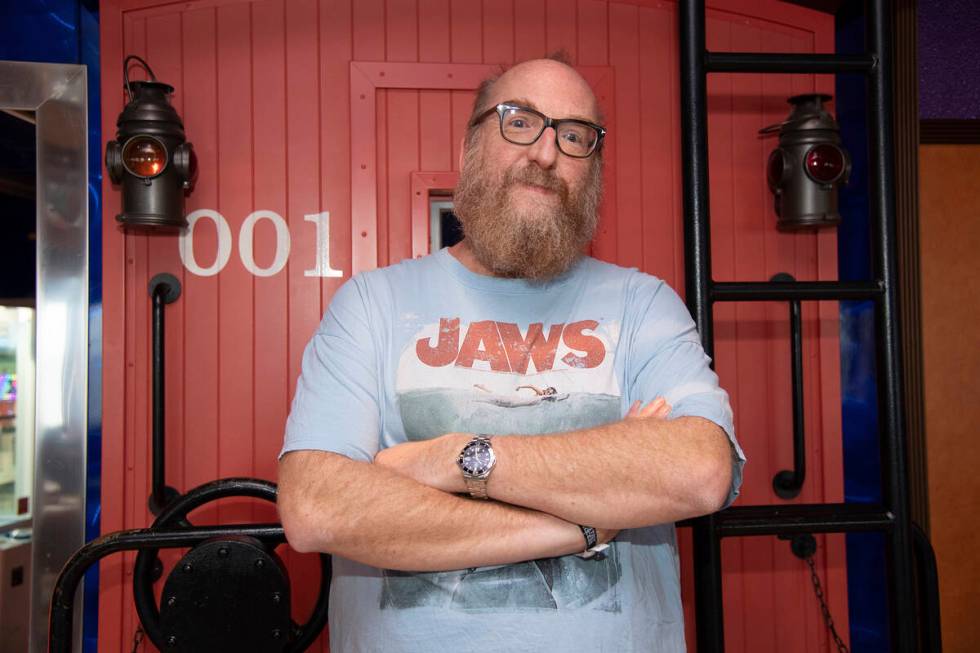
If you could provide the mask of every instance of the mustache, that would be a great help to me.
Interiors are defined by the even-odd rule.
[[[521,168],[508,170],[503,184],[505,189],[521,183],[539,186],[556,192],[564,200],[568,198],[569,192],[567,183],[553,172],[545,170],[532,163]]]

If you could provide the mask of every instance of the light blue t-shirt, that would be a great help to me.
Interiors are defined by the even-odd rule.
[[[731,408],[702,348],[692,319],[675,292],[656,277],[583,257],[565,275],[546,283],[490,277],[471,272],[444,249],[433,255],[357,275],[340,288],[306,350],[282,450],[322,449],[367,462],[381,449],[411,440],[424,440],[449,432],[541,434],[595,426],[623,418],[632,402],[664,396],[672,407],[671,417],[700,416],[721,425],[733,443],[733,480],[729,503],[737,495],[744,457],[734,438]],[[571,556],[493,567],[420,574],[378,569],[335,556],[330,601],[330,639],[333,652],[576,652],[685,651],[678,562],[673,524],[621,531],[602,562]]]

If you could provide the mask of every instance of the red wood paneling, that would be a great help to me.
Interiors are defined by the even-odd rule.
[[[206,217],[196,223],[191,254],[202,269],[214,264],[220,239],[230,240],[230,257],[219,273],[204,277],[183,266],[175,237],[125,234],[115,224],[119,193],[105,182],[104,287],[103,529],[109,531],[149,524],[149,303],[145,288],[152,275],[166,271],[179,276],[184,294],[167,312],[168,481],[182,491],[219,476],[242,474],[274,479],[282,433],[303,350],[335,289],[353,273],[419,254],[427,244],[426,180],[452,180],[476,84],[500,65],[564,48],[591,81],[607,113],[606,188],[602,223],[592,251],[602,258],[658,274],[683,293],[676,19],[673,3],[653,0],[529,0],[518,5],[460,0],[204,0],[161,4],[156,0],[107,0],[101,7],[103,67],[103,129],[110,134],[124,102],[118,84],[123,53],[146,55],[159,78],[178,87],[174,99],[200,160],[200,180],[186,207],[227,223],[227,237]],[[756,131],[787,116],[786,96],[813,89],[832,90],[829,76],[714,75],[709,80],[713,277],[760,281],[781,270],[807,280],[836,278],[836,233],[779,234],[763,166],[773,142],[758,138]],[[740,438],[749,458],[740,503],[780,503],[771,492],[771,476],[791,463],[787,306],[745,303],[716,306],[716,367],[732,398]],[[775,537],[725,540],[726,637],[729,651],[827,651],[829,647],[805,566]],[[842,500],[837,304],[804,304],[806,411],[809,475],[800,502]],[[716,49],[811,52],[832,50],[832,19],[776,0],[716,0],[709,12],[708,46]],[[100,651],[128,650],[136,624],[130,593],[132,556],[119,556],[102,563]],[[836,623],[847,632],[844,538],[821,538],[817,562]],[[269,277],[252,274],[241,260],[241,227],[256,210],[266,212],[253,228],[252,252],[256,268],[270,267],[280,246],[273,221],[280,217],[290,236],[286,267]],[[297,618],[304,618],[313,598],[316,559],[284,552],[294,580]],[[195,522],[275,519],[273,507],[232,500],[194,515]],[[683,587],[690,643],[694,648],[689,533],[681,528]],[[313,276],[322,248],[342,277]],[[317,243],[316,215],[329,212],[329,243]]]

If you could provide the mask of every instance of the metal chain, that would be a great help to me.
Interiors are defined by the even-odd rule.
[[[131,650],[131,653],[137,653],[139,648],[140,648],[144,638],[144,632],[140,623],[137,628],[134,634],[133,642]]]
[[[815,594],[819,602],[823,617],[827,627],[832,637],[838,653],[849,653],[848,648],[836,631],[834,623],[828,607],[825,600],[820,580],[817,574],[813,557],[810,556],[803,559],[810,569],[811,575],[811,579]]]

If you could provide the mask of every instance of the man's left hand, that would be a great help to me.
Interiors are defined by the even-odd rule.
[[[428,440],[402,443],[378,452],[374,459],[374,463],[408,477],[424,485],[450,493],[465,493],[466,489],[461,472],[456,462],[458,455],[472,438],[473,434],[461,433],[450,433]]]

